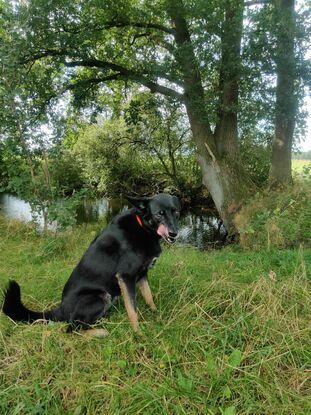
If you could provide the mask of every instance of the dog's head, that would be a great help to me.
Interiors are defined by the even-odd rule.
[[[141,216],[143,224],[146,228],[156,233],[166,241],[170,243],[174,242],[178,233],[178,218],[179,220],[181,206],[178,197],[163,193],[162,193],[151,197],[141,197],[143,198],[131,197],[126,198],[137,208],[137,213]]]

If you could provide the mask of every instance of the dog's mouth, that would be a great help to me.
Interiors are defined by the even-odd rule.
[[[163,238],[164,240],[170,244],[174,243],[176,239],[176,237],[173,237],[169,235],[169,233],[168,228],[163,224],[158,225],[157,234]]]
[[[164,240],[170,244],[173,244],[175,242],[176,238],[175,236],[175,238],[169,237],[163,237]]]

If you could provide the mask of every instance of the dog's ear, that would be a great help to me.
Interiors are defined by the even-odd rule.
[[[146,197],[134,197],[128,196],[126,197],[129,202],[139,210],[143,212],[146,210],[150,200],[150,198]]]
[[[182,210],[181,209],[181,205],[180,201],[176,196],[172,196],[174,203],[175,206],[178,211]]]

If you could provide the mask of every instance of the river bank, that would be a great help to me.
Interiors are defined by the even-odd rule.
[[[180,220],[178,243],[195,246],[204,249],[208,249],[221,246],[225,243],[226,231],[216,211],[210,207],[206,206],[190,206],[185,202]],[[75,210],[72,214],[75,218],[77,225],[92,224],[102,226],[106,223],[110,222],[112,218],[124,210],[131,207],[125,198],[118,198],[110,199],[102,197],[97,199],[83,198]],[[0,193],[0,214],[8,219],[18,220],[30,224],[34,222],[39,232],[45,228],[44,215],[37,212],[33,213],[30,203],[22,199],[15,195],[7,193]],[[46,224],[46,228],[55,232],[58,228],[57,219],[52,222]],[[62,204],[62,198],[58,201]]]

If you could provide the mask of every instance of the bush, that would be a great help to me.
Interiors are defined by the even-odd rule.
[[[93,188],[102,194],[113,196],[130,193],[130,189],[135,188],[139,183],[142,187],[145,183],[150,185],[153,176],[150,171],[146,163],[139,163],[139,158],[136,152],[126,144],[126,129],[123,121],[118,119],[106,121],[103,126],[95,125],[91,125],[83,130],[74,146],[73,151],[79,163],[84,181],[88,187]]]
[[[64,230],[76,224],[77,218],[77,212],[78,208],[81,204],[84,197],[87,192],[83,189],[78,192],[74,194],[70,197],[64,197],[58,200],[51,201],[48,207],[47,212],[47,218],[50,223],[54,222],[57,226],[57,230]]]
[[[256,195],[238,214],[235,219],[236,225],[240,233],[240,242],[243,247],[252,248],[272,247],[283,248],[290,248],[299,246],[301,244],[307,246],[311,246],[311,181],[306,181],[303,183],[297,183],[292,187],[277,191],[265,191]]]

